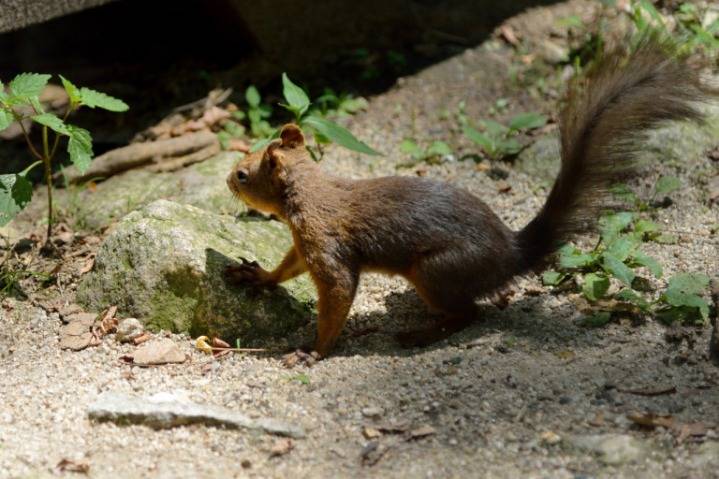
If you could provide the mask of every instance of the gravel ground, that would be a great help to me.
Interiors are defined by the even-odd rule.
[[[310,368],[284,369],[277,357],[231,355],[210,363],[185,336],[171,336],[191,358],[184,364],[145,368],[130,367],[118,359],[135,348],[107,338],[100,346],[79,352],[60,351],[58,344],[60,318],[26,302],[9,299],[2,301],[0,341],[0,399],[0,477],[42,477],[60,474],[54,468],[63,459],[89,463],[89,477],[572,477],[719,477],[719,370],[705,359],[709,329],[671,330],[678,341],[667,341],[667,329],[652,321],[641,324],[623,322],[598,329],[579,328],[579,301],[572,295],[550,293],[533,277],[518,280],[510,306],[500,311],[487,303],[483,321],[428,349],[401,350],[391,335],[431,321],[418,298],[401,280],[368,274],[364,279],[336,354]],[[554,108],[510,89],[510,56],[505,46],[491,42],[399,82],[396,88],[371,100],[369,111],[353,119],[352,130],[388,155],[379,161],[331,149],[324,166],[354,178],[397,173],[398,145],[404,137],[423,139],[452,138],[451,122],[440,120],[440,112],[466,99],[469,115],[478,118],[500,97],[510,97],[513,111]],[[276,438],[260,433],[193,425],[158,431],[145,427],[90,423],[85,408],[107,390],[142,396],[165,391],[186,394],[195,402],[226,407],[256,417],[273,417],[303,426],[308,432],[287,454],[271,457]],[[717,221],[717,209],[706,206],[704,187],[698,183],[696,172],[718,169],[705,157],[688,164],[655,166],[635,187],[647,191],[663,171],[679,176],[686,187],[673,197],[675,205],[659,211],[659,222],[680,233],[677,245],[651,245],[648,249],[669,273],[682,270],[718,272],[716,241],[709,230]],[[498,195],[496,182],[469,161],[419,166],[420,173],[457,183],[479,195],[512,227],[520,227],[539,209],[545,194],[541,184],[504,164],[512,191]],[[689,438],[680,442],[670,429],[640,430],[626,418],[633,411],[671,414],[677,423],[701,422],[707,428],[702,444]],[[589,3],[576,1],[526,14],[555,18],[588,8]],[[626,391],[658,391],[676,388],[668,394],[642,395]],[[452,145],[466,148],[458,138]]]

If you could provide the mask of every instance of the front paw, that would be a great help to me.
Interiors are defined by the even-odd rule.
[[[284,355],[282,359],[282,363],[284,367],[290,369],[299,364],[309,367],[313,366],[321,358],[318,353],[314,351],[308,352],[299,349],[294,352]]]
[[[242,264],[236,264],[228,265],[225,270],[225,278],[231,283],[237,285],[247,285],[257,287],[269,287],[273,286],[272,282],[268,279],[269,273],[259,266],[256,261],[249,261],[244,258],[240,258]]]

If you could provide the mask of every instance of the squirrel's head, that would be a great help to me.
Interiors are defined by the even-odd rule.
[[[227,183],[232,193],[252,208],[267,213],[282,217],[282,203],[286,186],[289,169],[299,163],[305,163],[307,159],[304,137],[299,127],[294,124],[288,124],[282,127],[279,139],[273,141],[265,148],[256,152],[247,154],[233,169],[227,179]]]

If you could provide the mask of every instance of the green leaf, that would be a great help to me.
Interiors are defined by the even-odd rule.
[[[668,281],[668,290],[675,290],[690,294],[702,294],[707,288],[709,284],[709,277],[703,273],[678,273],[670,278]]]
[[[81,173],[85,172],[89,167],[93,156],[92,145],[92,139],[89,131],[72,125],[66,125],[70,132],[70,137],[67,148],[71,161]]]
[[[674,235],[666,233],[662,233],[652,237],[652,240],[657,243],[664,244],[676,244],[678,241],[677,237]]]
[[[608,244],[612,242],[616,236],[630,225],[634,217],[631,212],[621,212],[617,213],[614,213],[601,217],[599,221],[601,236],[604,242]]]
[[[250,152],[253,153],[258,151],[266,147],[273,139],[271,136],[270,138],[260,139],[253,143],[250,149]]]
[[[581,268],[589,266],[596,261],[596,257],[590,254],[585,253],[571,245],[566,245],[559,249],[559,263],[562,268],[572,269],[577,268]]]
[[[643,311],[648,312],[651,306],[644,298],[631,289],[627,288],[624,288],[615,295],[615,299],[633,304]]]
[[[643,238],[647,238],[652,236],[659,231],[659,225],[652,221],[644,219],[640,219],[635,222],[634,226],[634,230],[639,236]]]
[[[439,141],[434,141],[427,150],[427,154],[433,156],[440,156],[451,155],[452,151],[450,147],[445,142]]]
[[[629,186],[623,183],[616,183],[610,187],[609,191],[618,199],[622,201],[630,203],[634,203],[637,199],[636,195],[629,187]]]
[[[68,95],[70,101],[73,108],[75,108],[82,102],[80,90],[72,83],[60,74],[61,81],[65,90]]]
[[[245,98],[249,106],[256,108],[260,105],[261,99],[259,92],[255,86],[251,84],[246,90],[245,94]]]
[[[335,143],[348,149],[370,155],[381,155],[381,154],[353,136],[348,130],[333,122],[317,116],[311,115],[303,120],[302,124],[312,128]]]
[[[631,287],[632,281],[634,280],[635,274],[630,268],[617,258],[606,252],[603,255],[603,268],[627,286]]]
[[[503,137],[509,130],[507,127],[495,121],[487,119],[480,121],[481,125],[490,136],[497,137]]]
[[[65,123],[60,118],[55,115],[51,113],[44,113],[42,114],[33,116],[32,120],[51,129],[57,133],[63,135],[68,136],[70,135],[70,131]]]
[[[610,243],[606,250],[607,253],[621,261],[624,261],[629,258],[637,247],[637,241],[633,236],[625,235],[618,237]]]
[[[286,73],[283,73],[282,77],[283,87],[283,95],[288,104],[289,108],[299,117],[305,113],[310,105],[310,101],[305,91],[290,80]]]
[[[604,275],[593,273],[589,273],[584,278],[584,282],[582,286],[582,292],[586,298],[592,301],[597,301],[605,296],[609,288],[610,283],[608,278]]]
[[[639,265],[647,268],[655,277],[660,278],[663,273],[662,267],[657,260],[653,258],[642,252],[636,252],[633,257],[634,262]]]
[[[682,306],[668,306],[657,311],[656,318],[663,323],[670,324],[674,322],[685,323],[702,323],[704,319],[700,310],[694,307]]]
[[[610,322],[611,318],[611,313],[607,311],[602,311],[585,317],[580,321],[580,325],[587,327],[600,327],[604,326]]]
[[[679,178],[672,176],[662,176],[657,182],[655,186],[655,196],[665,196],[681,187],[681,182]]]
[[[39,96],[52,76],[47,74],[25,73],[21,73],[14,78],[9,84],[9,89],[11,95],[24,100]]]
[[[400,150],[404,153],[408,154],[414,157],[422,156],[422,149],[413,140],[409,139],[404,139],[400,145]]]
[[[463,130],[465,135],[471,140],[475,143],[479,145],[487,154],[493,154],[496,150],[496,146],[494,140],[484,134],[469,126],[465,126]]]
[[[81,104],[92,108],[96,107],[115,112],[123,112],[128,110],[129,106],[121,100],[108,95],[104,93],[84,87],[80,89]]]
[[[505,155],[514,155],[520,152],[523,148],[521,144],[514,138],[507,139],[509,140],[500,141],[498,145],[498,149]]]
[[[12,174],[0,175],[0,226],[4,226],[10,221],[25,207],[32,197],[32,184],[26,179],[24,175]]]
[[[566,280],[567,275],[557,271],[549,270],[542,273],[542,281],[544,285],[555,286],[561,283],[565,278]]]
[[[525,113],[516,116],[509,122],[509,128],[513,130],[527,130],[539,128],[545,125],[548,119],[543,115],[536,113]]]
[[[4,109],[5,108],[0,107],[0,131],[4,130],[10,126],[14,120],[12,113]]]

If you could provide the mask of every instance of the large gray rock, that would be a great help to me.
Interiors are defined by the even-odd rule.
[[[132,170],[109,178],[92,189],[74,186],[57,192],[57,202],[68,214],[80,228],[94,230],[102,229],[130,212],[159,199],[168,199],[179,203],[188,204],[220,214],[236,213],[245,209],[244,205],[233,198],[226,185],[225,178],[241,155],[234,153],[222,153],[210,159],[175,172],[167,173],[155,173],[146,169]],[[46,207],[44,195],[40,194],[33,201],[31,207],[37,209]]]
[[[280,222],[251,219],[237,220],[231,216],[213,214],[195,207],[159,200],[126,216],[106,239],[99,250],[93,271],[87,274],[78,287],[77,300],[89,308],[100,309],[109,305],[117,305],[121,314],[138,318],[151,329],[163,329],[195,335],[212,334],[232,342],[238,337],[244,345],[272,344],[277,347],[279,338],[285,338],[308,320],[315,290],[306,276],[298,278],[272,292],[258,292],[248,288],[230,286],[225,281],[223,272],[226,266],[240,257],[255,260],[267,268],[275,267],[291,245],[290,234]]]

